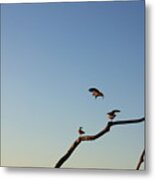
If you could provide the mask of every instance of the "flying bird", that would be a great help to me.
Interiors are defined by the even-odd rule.
[[[92,93],[92,97],[93,96],[96,98],[100,96],[100,97],[104,97],[104,94],[102,92],[95,88],[90,88],[89,91],[90,92]]]
[[[121,111],[119,110],[114,110],[112,111],[107,113],[108,118],[111,120],[113,120],[116,116],[117,115],[114,113],[119,113]]]
[[[85,131],[81,130],[84,128],[82,127],[81,126],[78,130],[78,132],[80,135],[85,134]]]

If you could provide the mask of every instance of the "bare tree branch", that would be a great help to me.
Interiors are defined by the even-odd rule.
[[[144,117],[139,119],[128,120],[112,121],[108,122],[105,128],[103,129],[98,133],[94,135],[89,135],[79,136],[74,142],[64,156],[56,163],[55,168],[60,168],[64,162],[68,159],[77,147],[82,141],[90,141],[95,140],[100,137],[104,135],[105,133],[109,132],[111,127],[113,126],[120,125],[131,124],[143,122],[145,119]]]
[[[145,149],[144,149],[139,159],[139,161],[137,165],[136,170],[139,170],[141,165],[144,161],[145,151]]]

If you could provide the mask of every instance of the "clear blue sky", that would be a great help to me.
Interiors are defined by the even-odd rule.
[[[77,130],[82,125],[87,134],[94,134],[106,126],[107,120],[106,113],[116,108],[122,110],[116,119],[125,119],[140,118],[144,116],[144,1],[134,1],[132,2],[111,2],[65,3],[23,4],[5,4],[1,6],[1,121],[2,135],[1,139],[2,149],[2,166],[20,166],[53,167],[59,158],[62,157],[74,140],[78,137]],[[111,132],[95,141],[82,143],[69,159],[63,166],[63,167],[120,169],[134,169],[138,160],[140,154],[144,147],[144,123],[139,124],[117,127],[112,128]],[[89,87],[98,87],[105,95],[104,99],[94,99],[88,91]]]

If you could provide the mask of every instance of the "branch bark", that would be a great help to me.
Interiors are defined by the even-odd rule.
[[[139,159],[139,161],[137,165],[136,170],[139,170],[142,163],[144,162],[145,151],[144,149]]]
[[[74,142],[64,156],[56,163],[55,168],[60,168],[63,164],[71,155],[78,146],[82,141],[90,141],[95,140],[99,138],[108,132],[109,132],[111,127],[114,126],[118,125],[133,124],[143,122],[145,120],[144,116],[143,118],[131,120],[127,120],[113,121],[108,122],[105,128],[103,129],[98,133],[94,135],[89,135],[79,136]]]

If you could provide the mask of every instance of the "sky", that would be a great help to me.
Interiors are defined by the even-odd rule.
[[[95,134],[105,127],[108,121],[106,113],[114,109],[120,109],[121,111],[118,115],[115,120],[122,120],[140,118],[144,116],[144,1],[109,2],[55,3],[25,4],[5,4],[1,5],[1,166],[30,167],[54,167],[57,161],[63,156],[74,141],[78,136],[77,130],[82,125],[87,135]],[[64,163],[62,167],[67,168],[89,168],[112,169],[135,169],[140,155],[144,148],[144,123],[113,127],[109,133],[102,137],[92,142],[83,142],[79,146],[68,160]],[[104,94],[104,98],[95,99],[87,90],[93,86],[101,90]]]

